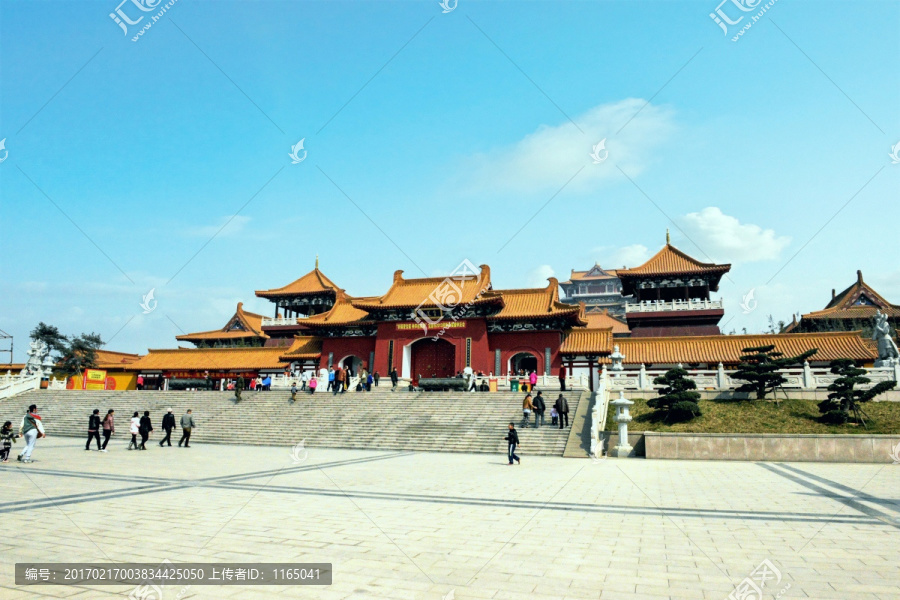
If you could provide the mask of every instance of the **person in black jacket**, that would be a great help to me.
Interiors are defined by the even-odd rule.
[[[535,417],[535,428],[539,427],[544,425],[544,414],[546,409],[546,405],[542,396],[542,392],[538,391],[536,396],[533,401]]]
[[[390,377],[392,384],[392,391],[395,391],[397,387],[398,383],[398,375],[396,369],[397,368],[392,368],[390,372]]]
[[[519,443],[519,439],[515,428],[514,423],[510,422],[508,426],[508,433],[505,438],[508,442],[508,464],[512,466],[514,460],[520,464],[520,458],[515,453],[516,448]]]
[[[165,433],[165,437],[158,443],[162,447],[166,442],[170,448],[171,446],[171,435],[172,431],[175,427],[175,418],[171,408],[169,408],[164,416],[162,420],[162,428]]]
[[[88,435],[85,450],[90,452],[90,444],[92,439],[96,439],[98,451],[102,449],[101,446],[100,436],[99,432],[101,424],[101,419],[99,416],[99,409],[94,409],[92,414],[89,416]]]
[[[153,430],[149,411],[144,411],[144,414],[139,423],[139,431],[141,438],[140,450],[146,450],[145,444],[148,439],[150,434]]]
[[[559,429],[563,429],[564,427],[568,427],[569,423],[568,417],[569,409],[568,403],[561,393],[554,405],[559,416]]]

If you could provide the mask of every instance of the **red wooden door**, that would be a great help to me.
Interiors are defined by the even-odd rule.
[[[451,377],[455,375],[455,347],[449,342],[442,340],[434,341],[430,339],[423,339],[412,345],[412,374],[415,379],[435,377]]]

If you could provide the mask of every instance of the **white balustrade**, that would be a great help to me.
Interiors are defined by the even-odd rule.
[[[784,369],[780,371],[786,381],[781,387],[787,389],[808,390],[825,389],[838,378],[828,367],[811,367],[806,363],[804,366]],[[613,391],[626,390],[657,390],[665,386],[653,382],[656,377],[663,376],[668,369],[648,369],[643,365],[639,368],[616,372],[608,372],[609,386]],[[705,369],[687,369],[689,378],[694,380],[699,390],[715,390],[722,391],[733,390],[747,382],[735,379],[719,364],[715,370]],[[872,382],[859,388],[864,389],[883,381],[900,381],[900,367],[868,368],[866,375]]]
[[[723,304],[721,300],[699,299],[687,299],[689,300],[655,301],[642,301],[638,303],[625,303],[625,309],[626,313],[645,312],[683,311],[723,309]]]
[[[305,316],[300,316],[296,317],[263,317],[260,324],[265,327],[268,326],[287,326],[296,325],[299,320],[306,318]]]

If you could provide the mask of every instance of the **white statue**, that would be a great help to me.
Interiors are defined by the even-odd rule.
[[[615,344],[613,353],[609,356],[612,362],[611,369],[613,371],[624,371],[624,364],[625,355],[620,353],[620,347]]]
[[[877,341],[878,353],[878,359],[875,364],[876,367],[887,366],[893,366],[900,358],[900,351],[891,336],[891,329],[889,324],[887,315],[878,310],[874,318],[875,324],[872,339]]]
[[[51,359],[49,358],[50,352],[49,346],[42,340],[35,340],[30,343],[30,347],[27,353],[28,357],[26,364],[21,373],[22,376],[28,376],[39,375],[43,377],[48,377],[52,371],[53,364]]]

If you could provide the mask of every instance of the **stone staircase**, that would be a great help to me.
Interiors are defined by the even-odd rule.
[[[244,392],[240,403],[236,403],[232,392],[35,390],[0,402],[0,418],[13,421],[16,428],[25,408],[32,403],[38,406],[49,435],[86,438],[87,418],[95,407],[104,416],[110,407],[116,411],[116,434],[112,439],[119,445],[130,439],[129,424],[133,411],[150,410],[155,430],[150,442],[162,439],[160,424],[166,409],[172,408],[177,420],[191,407],[197,426],[192,436],[191,442],[291,446],[301,441],[308,447],[483,453],[505,453],[507,423],[516,423],[524,455],[563,456],[570,431],[551,427],[548,408],[545,428],[520,428],[522,394],[511,392],[482,393],[390,391],[390,387],[380,387],[368,393],[349,391],[343,394],[297,392],[297,402],[290,404],[288,391]],[[583,395],[580,389],[566,393],[573,415]],[[182,431],[178,427],[173,435],[177,443]]]

